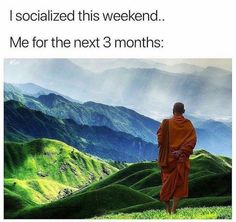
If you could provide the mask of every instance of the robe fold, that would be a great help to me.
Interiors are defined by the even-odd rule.
[[[194,128],[190,120],[186,119],[183,115],[174,115],[171,119],[163,121],[158,130],[157,133],[159,149],[159,155],[166,156],[166,161],[162,161],[165,159],[159,157],[161,172],[162,185],[160,193],[160,201],[168,201],[174,197],[188,197],[188,177],[190,168],[190,164],[189,157],[191,155],[196,144],[196,133]],[[180,150],[181,154],[177,158],[172,152]],[[166,121],[169,124],[166,127]]]

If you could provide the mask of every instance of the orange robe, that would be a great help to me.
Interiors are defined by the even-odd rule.
[[[169,124],[169,133],[168,137],[169,147],[167,155],[167,166],[161,166],[162,186],[160,193],[160,201],[168,201],[174,197],[188,197],[188,177],[190,168],[190,164],[189,157],[191,155],[194,148],[196,144],[196,133],[194,128],[190,120],[185,119],[183,115],[175,115],[170,119],[168,120]],[[163,122],[157,132],[159,148],[160,149],[162,148],[163,136],[164,132],[163,131]],[[181,154],[179,158],[173,157],[173,152],[178,150],[182,150]]]

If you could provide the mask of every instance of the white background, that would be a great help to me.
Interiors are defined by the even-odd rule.
[[[1,104],[0,117],[2,121],[1,130],[2,142],[3,139],[3,58],[57,58],[61,57],[68,58],[232,58],[234,68],[236,52],[236,46],[235,23],[236,19],[235,12],[236,6],[233,0],[147,0],[143,1],[133,0],[121,0],[117,1],[107,0],[86,0],[82,1],[78,0],[73,1],[33,0],[2,0],[0,18],[1,26],[0,43],[1,41],[0,55],[1,59],[0,94]],[[100,12],[103,11],[126,11],[130,9],[134,11],[151,11],[158,9],[165,22],[159,23],[122,22],[110,23],[95,22],[51,23],[39,23],[31,22],[24,23],[9,22],[9,9],[16,11],[31,11],[52,9],[61,11],[66,10],[91,10]],[[164,48],[160,49],[56,49],[9,49],[9,39],[10,35],[30,38],[36,35],[43,38],[48,38],[57,35],[61,37],[76,38],[87,38],[102,37],[108,35],[115,38],[138,38],[147,36],[164,39]],[[3,187],[3,146],[0,154],[1,170],[1,187]],[[235,87],[234,69],[233,72],[233,99],[234,101]],[[233,160],[236,158],[234,148],[235,142],[233,138]],[[1,218],[3,218],[3,203],[1,200]],[[234,115],[233,117],[233,137],[235,130]],[[235,169],[233,169],[233,178],[235,179]],[[232,196],[236,196],[235,189]],[[235,109],[233,104],[233,114]],[[233,198],[233,206],[235,202]],[[233,183],[235,187],[235,181]]]

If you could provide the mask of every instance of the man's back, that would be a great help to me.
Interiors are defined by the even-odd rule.
[[[173,117],[168,120],[169,128],[169,133],[168,131],[169,137],[169,148],[176,150],[183,148],[189,145],[189,144],[194,147],[196,143],[196,133],[194,128],[190,120],[186,119],[183,115],[173,115]],[[163,139],[163,134],[162,130],[163,126],[163,123],[162,123],[157,133],[158,137],[158,143],[162,145]]]
[[[169,147],[173,149],[179,149],[182,147],[186,146],[189,142],[196,143],[196,135],[195,130],[190,120],[186,119],[183,115],[175,115],[170,119],[169,120]]]

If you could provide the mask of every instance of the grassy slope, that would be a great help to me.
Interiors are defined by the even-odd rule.
[[[164,210],[150,210],[142,212],[125,214],[125,213],[114,214],[106,215],[99,217],[95,217],[95,219],[231,219],[232,217],[232,208],[230,207],[204,207],[202,208],[187,208],[179,209],[177,213],[178,214],[171,215],[167,214]]]
[[[129,186],[133,184],[135,182],[137,182],[141,179],[136,175],[139,174],[145,175],[147,171],[148,176],[151,171],[151,173],[159,170],[157,169],[156,164],[157,163],[146,162],[148,163],[141,163],[133,164],[121,170],[116,173],[109,176],[105,179],[96,183],[91,184],[91,185],[81,191],[84,192],[85,192],[93,190],[100,188],[116,183],[121,183],[125,181],[125,185]],[[133,181],[132,177],[133,178],[135,179]],[[130,180],[131,178],[131,181],[128,180]]]
[[[212,192],[212,196],[213,195],[229,194],[231,190],[231,183],[228,182],[231,180],[231,165],[229,159],[226,163],[225,159],[220,156],[216,156],[209,153],[203,150],[198,150],[192,155],[191,160],[190,183],[190,192],[193,196],[197,196],[204,192],[204,196],[207,192],[208,194]],[[109,176],[105,179],[96,183],[91,184],[91,185],[83,190],[84,192],[90,190],[94,190],[112,184],[123,184],[132,188],[140,191],[153,197],[156,197],[158,192],[159,192],[161,183],[160,178],[160,171],[157,167],[156,162],[149,162],[147,163],[142,163],[134,164],[120,171],[115,174]],[[221,186],[217,185],[221,182]]]
[[[33,207],[26,208],[14,216],[17,218],[39,218],[37,219],[46,218],[68,218],[89,218],[102,215],[109,214],[131,213],[136,212],[143,212],[155,209],[159,210],[164,208],[162,203],[150,197],[132,189],[122,185],[113,185],[93,191],[84,193],[79,193],[64,199],[44,205]],[[193,208],[196,207],[227,206],[231,205],[231,196],[227,196],[223,197],[214,197],[192,198],[184,200],[180,203],[180,208],[189,207]]]
[[[76,191],[77,189],[73,187],[56,182],[52,180],[42,179],[29,179],[25,180],[13,179],[5,179],[4,182],[4,186],[8,191],[12,191],[10,192],[25,198],[26,200],[30,200],[35,203],[39,204],[48,202],[54,200],[58,199],[58,192],[63,189],[67,188],[73,191]]]
[[[16,212],[21,209],[31,206],[36,206],[36,204],[30,200],[26,198],[25,197],[15,193],[11,191],[6,188],[4,188],[4,217],[7,218],[11,218],[14,214]]]
[[[25,195],[21,186],[27,186],[31,188],[40,187],[40,190],[44,190],[43,195],[38,194],[32,198],[42,198],[44,202],[49,196],[54,194],[50,190],[50,186],[56,187],[55,184],[50,185],[49,178],[39,178],[46,183],[40,182],[40,185],[36,185],[39,179],[35,178],[25,179],[30,176],[20,173],[26,170],[35,176],[36,171],[32,171],[31,167],[20,170],[24,165],[25,160],[21,157],[15,161],[9,161],[5,175],[12,175],[15,171],[24,181],[13,186],[14,179],[5,179],[5,185],[6,189],[5,193],[9,196],[17,196],[19,193],[26,198],[21,200],[22,209],[16,214],[5,214],[6,217],[35,218],[87,218],[112,213],[122,213],[139,212],[154,209],[159,209],[163,207],[161,202],[155,200],[160,188],[160,172],[155,163],[151,162],[133,164],[111,175],[100,181],[93,183],[79,192],[77,192],[69,197],[44,205],[34,206],[35,199],[34,199],[33,204],[28,202],[32,197]],[[203,197],[201,198],[190,198],[182,201],[181,207],[223,206],[227,206],[231,204],[231,186],[229,182],[231,179],[231,164],[230,160],[219,156],[215,156],[202,150],[195,152],[191,159],[190,190],[190,197]],[[50,150],[52,156],[56,155],[56,151],[60,150],[56,145],[57,143],[61,145],[61,142],[49,140],[39,140],[41,145],[34,146],[34,149],[25,148],[28,150],[27,156],[31,159],[31,155],[43,166],[48,163],[39,161],[36,157],[36,153],[46,153]],[[90,158],[84,170],[87,172],[92,169],[96,169],[93,164],[88,168],[92,158],[80,152],[80,157],[85,156],[87,161]],[[57,184],[62,184],[59,176],[52,173],[49,177]],[[64,160],[71,160],[68,156],[72,155],[70,147],[64,151]],[[17,145],[22,147],[22,144],[13,144],[12,151],[11,150],[12,143],[5,152],[13,152]],[[50,145],[46,146],[48,142],[55,143],[56,150],[51,149],[47,150]],[[68,180],[74,180],[69,175],[67,180],[63,180],[63,183],[69,186]],[[17,192],[13,193],[12,187],[18,187]],[[41,161],[49,161],[51,157],[47,160],[44,156]],[[40,171],[44,172],[48,168],[44,168]],[[32,143],[38,144],[38,139]],[[60,165],[54,164],[57,169]],[[24,163],[19,163],[20,159]],[[74,163],[74,157],[71,162]],[[115,168],[110,170],[116,171]],[[85,176],[85,180],[89,178]],[[57,210],[61,208],[65,210]],[[23,147],[27,146],[24,143]],[[112,166],[108,165],[109,169]],[[33,147],[31,143],[30,147]],[[23,148],[17,148],[24,150]]]
[[[204,150],[197,150],[193,153],[195,154],[191,156],[191,164],[192,162],[191,171],[192,173],[196,173],[202,171],[202,170],[206,170],[210,172],[219,173],[226,172],[230,172],[232,167],[231,166],[232,164],[230,159],[229,158],[225,158],[221,156],[214,155]]]
[[[56,199],[60,190],[67,188],[74,191],[79,189],[87,184],[91,183],[117,171],[117,169],[105,162],[85,154],[59,141],[46,139],[38,139],[28,143],[17,143],[7,142],[5,143],[4,154],[5,161],[4,166],[4,178],[5,193],[10,198],[10,194],[15,194],[33,202],[38,204],[48,202]]]
[[[109,212],[113,210],[121,209],[126,207],[138,204],[142,204],[155,201],[154,199],[148,196],[122,185],[111,185],[111,186],[93,191],[80,194],[80,193],[74,195],[61,200],[37,207],[31,208],[26,209],[20,212],[17,216],[19,218],[88,218],[97,215],[101,215]]]
[[[231,196],[225,196],[223,197],[211,197],[193,198],[185,199],[180,202],[179,206],[180,208],[189,207],[200,207],[209,206],[207,207],[216,206],[227,206],[231,205]],[[124,213],[141,212],[153,209],[163,209],[163,204],[159,201],[154,201],[152,202],[151,202],[143,204],[137,204],[137,205],[124,208],[113,211],[114,214],[120,213]]]
[[[163,209],[163,204],[151,197],[155,197],[161,186],[153,186],[158,184],[160,173],[155,163],[148,162],[131,165],[109,176],[103,180],[92,184],[79,192],[65,199],[41,206],[26,208],[15,216],[22,218],[87,218],[112,213],[123,213],[140,212],[155,209]],[[190,177],[190,193],[192,197],[196,196],[202,198],[189,198],[182,201],[180,207],[226,206],[231,205],[231,187],[229,181],[231,177],[231,166],[229,161],[225,162],[224,158],[212,155],[204,151],[198,151],[191,157],[192,169]],[[56,213],[61,206],[65,210]]]

